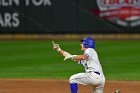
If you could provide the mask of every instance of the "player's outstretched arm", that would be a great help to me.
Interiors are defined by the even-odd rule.
[[[88,56],[84,54],[82,55],[77,55],[73,57],[73,60],[80,61],[80,60],[84,60],[88,59]]]
[[[85,60],[89,57],[86,55],[72,55],[69,53],[65,51],[60,48],[59,44],[54,43],[54,41],[52,41],[53,46],[54,47],[52,48],[61,54],[65,57],[64,60],[70,59],[76,61]]]
[[[53,47],[53,49],[60,53],[61,54],[65,57],[64,60],[70,59],[74,56],[69,53],[65,51],[60,48],[59,44],[54,43],[54,41],[52,41]]]

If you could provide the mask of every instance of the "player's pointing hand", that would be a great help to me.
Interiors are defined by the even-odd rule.
[[[55,44],[53,40],[52,43],[53,45],[53,49],[59,52],[61,49],[59,45],[60,44]]]

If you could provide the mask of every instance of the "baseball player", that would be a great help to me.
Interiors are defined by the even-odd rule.
[[[81,40],[81,50],[85,52],[84,53],[80,55],[73,55],[65,51],[60,48],[59,44],[55,44],[52,40],[53,44],[53,49],[60,53],[61,54],[65,57],[64,60],[65,60],[69,59],[74,61],[77,62],[79,63],[77,64],[82,64],[84,66],[85,70],[85,72],[83,73],[79,73],[71,76],[69,80],[70,84],[70,87],[71,93],[77,93],[78,91],[78,86],[77,84],[89,85],[93,85],[94,86],[93,93],[103,93],[104,83],[105,85],[105,79],[100,62],[98,58],[98,56],[95,50],[94,51],[95,46],[95,42],[93,38],[88,37]]]

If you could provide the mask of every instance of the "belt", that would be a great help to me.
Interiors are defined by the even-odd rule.
[[[100,74],[100,72],[94,71],[94,73],[98,74],[99,76]]]
[[[96,71],[89,71],[90,72],[88,73],[93,72],[97,74],[100,75],[100,72]]]

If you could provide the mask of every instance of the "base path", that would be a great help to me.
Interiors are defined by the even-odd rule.
[[[70,93],[69,87],[69,83],[68,80],[59,80],[53,79],[55,80],[51,79],[53,80],[47,79],[0,79],[0,93]],[[120,93],[140,93],[140,81],[106,81],[106,84],[104,89],[104,93],[113,93],[113,91],[118,89],[122,92]],[[79,92],[77,93],[92,93],[92,86],[89,86],[79,85]]]

